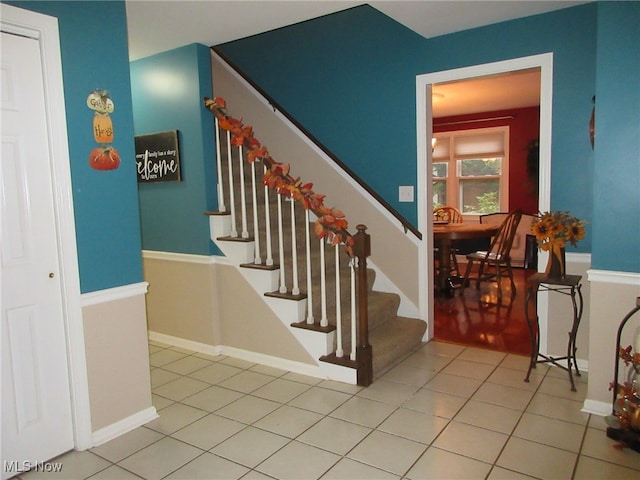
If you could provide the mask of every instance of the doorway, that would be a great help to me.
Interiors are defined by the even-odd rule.
[[[433,233],[431,213],[432,183],[432,157],[431,140],[433,132],[433,107],[432,102],[433,86],[437,84],[474,79],[516,71],[540,68],[540,123],[538,203],[540,211],[549,210],[550,201],[551,152],[552,73],[553,53],[548,53],[528,57],[421,75],[416,80],[418,153],[417,158],[417,178],[418,224],[419,230],[426,233],[419,247],[420,268],[419,273],[420,299],[420,312],[423,317],[428,319],[428,329],[424,339],[428,340],[434,337],[433,280]],[[546,350],[547,312],[546,298],[540,298],[538,306],[540,317],[541,343],[541,352]],[[544,265],[546,258],[541,258],[539,263]]]
[[[55,18],[3,4],[1,22],[3,39],[2,76],[2,229],[4,233],[2,251],[2,443],[3,479],[71,448],[82,450],[91,446],[91,430],[73,210],[58,28]]]

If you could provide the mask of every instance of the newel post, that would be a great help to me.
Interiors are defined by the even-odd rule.
[[[370,235],[366,233],[366,226],[361,224],[356,227],[358,233],[353,237],[355,242],[353,250],[358,260],[357,278],[358,286],[358,311],[357,315],[358,319],[358,343],[356,348],[357,370],[357,384],[361,386],[369,386],[373,380],[372,346],[369,343],[368,320],[368,296],[367,273],[367,257],[369,257],[371,252],[370,245]]]

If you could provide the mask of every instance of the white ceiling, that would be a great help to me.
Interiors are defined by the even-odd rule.
[[[538,106],[540,99],[540,68],[510,72],[499,75],[433,85],[432,93],[432,109],[434,118],[527,107]]]
[[[212,46],[271,30],[366,3],[426,38],[432,37],[517,18],[569,7],[588,2],[563,0],[556,1],[526,0],[512,1],[424,0],[420,1],[384,0],[366,2],[335,0],[312,1],[286,0],[126,0],[130,61],[196,42]],[[529,105],[530,99],[539,94],[539,82],[526,82],[531,76],[515,76],[501,86],[495,86],[483,81],[479,83],[474,106],[470,106],[468,95],[472,91],[468,84],[442,86],[443,100],[434,105],[434,117],[479,111],[495,110]],[[516,95],[505,95],[507,86],[511,90],[515,89]],[[462,101],[462,90],[468,97]],[[460,112],[463,103],[464,111]]]

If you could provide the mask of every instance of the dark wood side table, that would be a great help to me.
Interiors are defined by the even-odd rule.
[[[538,273],[533,275],[528,279],[525,306],[525,316],[531,337],[531,354],[529,368],[524,381],[528,383],[531,371],[539,363],[552,363],[568,372],[572,392],[576,390],[572,370],[575,366],[576,376],[581,376],[576,360],[576,338],[583,310],[583,299],[581,291],[581,275],[567,275],[563,278],[550,278],[544,274]],[[540,290],[559,293],[570,297],[573,308],[573,318],[567,346],[567,356],[558,357],[546,356],[539,352],[540,343],[539,320],[537,309],[537,294]],[[529,314],[529,304],[533,300],[535,308],[535,325]],[[567,365],[559,364],[563,360],[567,360]]]

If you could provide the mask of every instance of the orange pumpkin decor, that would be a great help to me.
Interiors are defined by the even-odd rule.
[[[91,167],[97,170],[113,170],[118,168],[120,164],[120,156],[116,149],[112,147],[102,148],[101,146],[93,149],[89,157],[89,163]]]
[[[111,119],[108,113],[102,113],[96,112],[94,116],[93,123],[93,127],[94,137],[97,143],[105,144],[113,142],[114,133],[113,132],[113,127]]]
[[[97,112],[104,113],[113,113],[115,107],[113,101],[109,97],[109,92],[105,90],[97,89],[92,92],[88,95],[86,103],[88,108]]]
[[[115,108],[113,101],[109,97],[109,91],[101,89],[96,89],[88,95],[86,102],[87,107],[95,112],[93,119],[93,133],[95,141],[100,145],[92,150],[89,156],[89,163],[91,167],[97,170],[113,170],[118,168],[120,164],[120,156],[116,149],[109,144],[113,142],[114,136],[114,130],[112,121],[109,114],[113,112]]]

